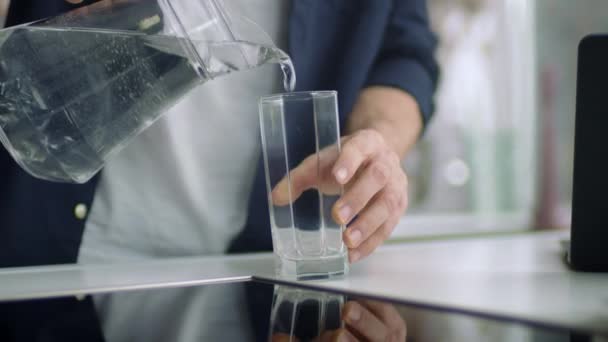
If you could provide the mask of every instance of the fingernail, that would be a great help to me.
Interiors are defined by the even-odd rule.
[[[335,174],[335,176],[338,182],[342,183],[345,182],[346,178],[347,178],[348,174],[347,170],[344,168],[340,168]]]
[[[352,244],[357,245],[358,245],[362,237],[362,235],[360,231],[355,229],[351,229],[349,233],[349,238]]]
[[[354,251],[350,253],[350,259],[351,263],[353,263],[357,262],[360,258],[361,256],[359,252]]]
[[[351,208],[347,205],[345,204],[341,206],[338,212],[339,217],[342,222],[343,223],[347,223],[351,215]]]
[[[349,311],[348,317],[351,322],[355,322],[359,320],[361,315],[360,310],[356,309],[353,309]]]

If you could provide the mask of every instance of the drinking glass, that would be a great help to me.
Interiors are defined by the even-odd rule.
[[[281,276],[298,279],[325,278],[342,275],[348,272],[347,249],[343,242],[342,235],[345,227],[334,221],[331,214],[333,206],[342,193],[342,186],[333,185],[339,190],[325,191],[321,181],[327,179],[340,151],[340,134],[338,116],[337,95],[336,91],[314,91],[279,94],[263,97],[260,101],[260,123],[270,219],[273,242],[273,248],[276,258],[277,271]],[[303,192],[299,197],[295,198],[293,182],[301,180],[301,174],[294,179],[292,171],[307,158],[308,169],[305,177],[314,177],[313,183],[317,186]],[[287,182],[289,205],[278,205],[272,200],[272,192],[280,181]]]

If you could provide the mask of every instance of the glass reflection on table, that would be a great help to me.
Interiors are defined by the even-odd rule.
[[[327,293],[277,285],[274,289],[274,295],[270,323],[270,341],[317,341],[321,342],[362,340],[367,341],[405,341],[406,327],[405,322],[393,304],[370,300],[348,300],[346,296],[341,294]]]
[[[279,285],[256,281],[250,282],[112,292],[82,297],[68,297],[22,301],[0,302],[0,341],[105,341],[109,342],[138,341],[299,341],[452,341],[534,341],[607,341],[584,332],[572,332],[566,327],[545,327],[541,324],[485,317],[446,310],[353,296],[343,293],[314,290],[303,283],[296,286]]]

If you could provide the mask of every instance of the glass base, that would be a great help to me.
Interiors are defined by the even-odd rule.
[[[349,268],[348,258],[346,254],[333,257],[325,257],[321,259],[316,259],[298,260],[281,258],[275,254],[276,271],[277,275],[287,279],[298,280],[328,279],[332,278],[341,277],[348,274]]]

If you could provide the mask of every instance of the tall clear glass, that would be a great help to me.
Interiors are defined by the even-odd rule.
[[[308,177],[315,177],[314,184],[319,185],[324,172],[331,170],[340,150],[340,134],[338,116],[337,93],[332,91],[290,93],[268,96],[260,100],[260,122],[270,219],[273,241],[273,248],[276,256],[277,272],[282,276],[299,279],[323,278],[342,275],[348,272],[347,249],[343,242],[342,235],[345,227],[335,222],[331,215],[332,208],[342,192],[341,187],[338,193],[324,193],[317,187],[306,191],[296,199],[293,198],[293,179],[290,172],[310,156],[316,164],[316,170]],[[287,181],[289,192],[289,205],[276,205],[272,199],[272,191],[282,180]]]

